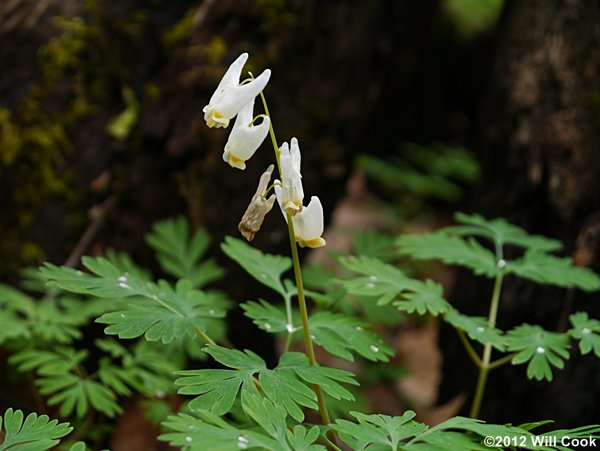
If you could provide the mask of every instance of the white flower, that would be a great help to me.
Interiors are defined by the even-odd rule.
[[[270,165],[260,178],[258,187],[247,209],[238,225],[238,229],[241,233],[248,241],[252,241],[255,235],[259,230],[267,213],[272,209],[276,196],[272,195],[266,200],[265,195],[275,165]]]
[[[322,237],[324,226],[324,217],[322,204],[317,196],[312,196],[311,200],[307,206],[293,218],[294,227],[296,239],[301,247],[308,247],[315,248],[323,246],[327,243]]]
[[[294,228],[295,239],[301,247],[308,247],[315,248],[324,246],[327,242],[321,237],[324,229],[324,216],[322,204],[317,196],[312,196],[308,206],[304,207],[299,213],[292,217]],[[276,196],[282,212],[287,223],[287,216],[282,205],[282,189],[277,185],[275,185]]]
[[[238,114],[240,110],[260,93],[264,88],[269,80],[271,73],[269,69],[264,70],[257,78],[246,84],[240,86],[240,78],[243,67],[248,58],[248,53],[243,53],[233,62],[226,72],[209,102],[203,109],[205,119],[208,126],[217,128],[222,127],[226,128],[229,124],[229,121]]]
[[[300,168],[301,162],[301,156],[297,138],[291,138],[291,148],[284,142],[280,149],[281,183],[281,203],[283,211],[288,213],[293,216],[301,211],[304,194],[302,184]]]
[[[243,170],[246,168],[245,161],[252,157],[255,152],[264,140],[269,132],[270,120],[268,116],[263,116],[260,124],[255,126],[250,124],[253,119],[254,99],[252,99],[238,114],[230,135],[225,147],[223,158],[230,166]]]

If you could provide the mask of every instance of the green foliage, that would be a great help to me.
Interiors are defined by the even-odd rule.
[[[589,353],[593,350],[596,356],[600,357],[600,321],[589,318],[587,312],[577,312],[577,313],[570,315],[570,321],[573,326],[573,328],[569,330],[569,334],[574,338],[579,340],[579,346],[580,352],[584,355]]]
[[[529,249],[550,252],[562,249],[562,243],[556,240],[541,236],[528,234],[524,229],[509,223],[505,219],[501,218],[489,220],[477,214],[467,214],[459,212],[455,214],[456,221],[462,225],[446,228],[448,232],[456,234],[460,236],[470,235],[485,238],[496,246],[511,245]]]
[[[253,320],[254,324],[261,329],[267,332],[274,333],[279,333],[288,331],[288,329],[297,330],[293,323],[289,329],[285,310],[277,307],[263,300],[259,300],[258,302],[251,301],[241,304],[241,308],[245,311],[245,315]],[[299,320],[294,322],[298,324]]]
[[[201,262],[209,247],[211,240],[207,233],[201,229],[190,234],[188,223],[183,216],[173,219],[168,219],[155,223],[152,228],[152,233],[146,236],[146,243],[155,250],[158,261],[165,272],[177,278],[186,278],[190,280],[195,288],[200,288],[222,277],[224,273],[223,269],[217,265],[212,258]]]
[[[174,339],[184,335],[191,336],[195,335],[197,330],[206,331],[207,321],[222,318],[226,315],[221,298],[193,288],[192,283],[186,279],[180,279],[174,287],[163,279],[157,283],[145,282],[134,274],[123,273],[107,260],[102,258],[85,258],[81,261],[94,275],[87,274],[65,267],[59,267],[47,263],[41,270],[43,276],[49,281],[50,285],[74,292],[102,297],[122,297],[141,296],[147,301],[129,304],[122,310],[104,314],[96,321],[109,326],[105,329],[107,334],[115,334],[122,338],[135,338],[143,335],[149,341],[160,340],[164,343],[169,343]]]
[[[575,267],[571,258],[560,258],[534,250],[529,250],[519,259],[508,263],[507,268],[508,272],[521,277],[529,279],[541,284],[545,284],[554,285],[565,288],[575,287],[587,291],[596,291],[600,289],[600,277],[588,268]]]
[[[546,422],[517,427],[506,425],[485,424],[479,420],[461,417],[454,417],[433,427],[414,421],[415,413],[407,410],[402,416],[392,417],[385,415],[367,415],[357,412],[350,412],[358,421],[337,420],[332,427],[353,450],[385,450],[424,451],[489,450],[491,445],[483,440],[487,437],[503,439],[500,443],[501,448],[515,448],[533,450],[552,450],[567,449],[560,446],[562,437],[579,438],[590,438],[600,431],[600,426],[595,425],[569,430],[559,430],[535,436],[530,430]],[[557,437],[557,447],[550,446],[548,441],[543,441],[547,437]]]
[[[564,366],[564,360],[570,356],[568,350],[570,346],[569,337],[565,334],[549,332],[536,325],[523,324],[512,330],[507,332],[506,337],[509,351],[518,352],[512,359],[512,364],[520,364],[528,362],[527,375],[530,379],[540,380],[545,379],[552,382],[553,376],[551,367],[562,369]]]
[[[129,88],[123,88],[123,97],[126,103],[126,109],[124,110],[116,116],[110,119],[105,130],[116,140],[123,141],[127,139],[136,123],[139,115],[139,104],[133,91]]]
[[[24,420],[24,415],[22,411],[9,408],[0,419],[0,432],[4,432],[4,438],[0,446],[0,451],[3,451],[11,449],[23,451],[38,451],[50,449],[59,443],[59,439],[69,434],[74,429],[67,423],[58,423],[58,420],[50,420],[47,415],[41,415],[39,416],[35,413],[30,413]]]
[[[79,328],[89,321],[90,315],[81,309],[81,303],[78,299],[66,297],[47,297],[38,300],[20,291],[5,285],[0,285],[0,305],[2,309],[0,313],[0,344],[7,343],[14,343],[18,340],[27,342],[34,340],[50,343],[68,344],[82,337]]]
[[[260,389],[268,398],[282,406],[291,417],[300,423],[304,417],[301,407],[317,409],[317,399],[314,391],[306,384],[319,384],[326,393],[337,399],[353,399],[352,394],[338,383],[357,384],[348,371],[319,367],[311,367],[303,354],[289,353],[282,355],[278,367],[273,370],[267,369],[265,362],[259,356],[248,350],[243,352],[215,346],[207,346],[204,350],[217,361],[230,369],[209,369],[178,372],[182,377],[176,380],[176,384],[182,387],[178,393],[200,395],[190,402],[190,408],[197,410],[208,410],[219,415],[223,415],[231,410],[239,392],[242,392],[242,407],[244,407],[244,393],[258,394]]]
[[[291,259],[284,257],[264,253],[250,246],[241,240],[226,236],[225,241],[221,246],[222,250],[228,257],[235,261],[249,274],[259,282],[274,290],[285,297],[287,291],[281,280],[282,275],[291,268],[292,264]]]
[[[504,351],[506,347],[506,340],[502,332],[496,328],[489,326],[487,319],[480,317],[467,316],[462,314],[452,307],[446,313],[444,317],[446,321],[453,325],[456,329],[464,331],[470,338],[484,345],[489,343],[495,348],[500,351]]]
[[[97,375],[102,383],[119,395],[130,396],[134,390],[150,397],[156,396],[160,398],[164,397],[166,393],[173,391],[174,372],[181,368],[174,362],[164,356],[164,349],[151,345],[146,342],[140,342],[129,350],[114,340],[108,339],[95,340],[97,347],[110,354],[111,358],[104,357],[100,359]]]
[[[422,204],[426,199],[437,199],[449,202],[459,200],[463,193],[460,182],[472,183],[479,177],[479,168],[472,155],[462,149],[439,146],[428,148],[414,144],[406,144],[403,149],[402,155],[383,160],[366,154],[360,155],[357,166],[369,176],[392,192],[407,197],[402,204],[415,204],[418,198]]]
[[[353,353],[357,353],[368,360],[388,362],[388,356],[394,355],[394,350],[377,335],[366,329],[367,323],[347,315],[325,311],[320,311],[309,317],[309,324],[311,333],[314,337],[314,342],[333,355],[352,361],[354,360]]]
[[[322,446],[314,443],[320,434],[317,427],[308,428],[301,425],[288,429],[286,421],[287,414],[285,410],[270,400],[251,394],[244,394],[244,400],[245,412],[250,420],[257,426],[253,427],[238,428],[230,424],[211,412],[202,410],[194,412],[196,417],[181,413],[168,419],[163,425],[174,432],[164,434],[158,439],[170,442],[171,445],[185,447],[185,449],[202,451],[208,449],[218,451],[226,451],[244,449],[260,449],[272,451],[321,451],[326,449]]]
[[[495,277],[501,274],[511,274],[529,279],[542,284],[549,284],[567,288],[574,287],[589,291],[600,290],[600,277],[589,269],[574,266],[571,258],[560,258],[547,253],[561,249],[562,245],[558,241],[541,236],[527,234],[524,230],[501,219],[486,220],[482,216],[457,213],[455,217],[460,225],[445,228],[435,232],[418,235],[401,236],[397,241],[400,255],[407,255],[416,260],[425,260],[438,259],[445,263],[464,266],[472,270],[475,274]],[[503,260],[503,248],[510,245],[526,249],[525,254],[516,260],[508,261]],[[493,245],[495,253],[491,252],[476,241],[473,237],[483,238]]]
[[[108,252],[105,258],[82,258],[86,271],[46,264],[40,272],[53,291],[38,300],[13,288],[0,285],[0,343],[14,347],[10,361],[19,371],[35,373],[35,385],[50,407],[56,405],[61,416],[83,418],[91,409],[111,418],[121,411],[118,398],[140,393],[150,398],[146,405],[155,423],[172,414],[170,405],[161,400],[178,385],[180,394],[193,396],[186,407],[191,413],[171,416],[161,425],[169,431],[159,438],[186,449],[210,449],[325,450],[328,429],[334,430],[349,448],[360,450],[426,450],[488,449],[482,441],[485,436],[509,437],[510,445],[530,449],[554,449],[535,444],[534,437],[575,437],[600,432],[600,426],[590,426],[536,436],[530,431],[544,422],[515,427],[488,424],[458,416],[432,428],[415,421],[411,410],[398,417],[350,412],[355,420],[343,419],[355,397],[346,385],[358,385],[351,372],[310,364],[306,354],[285,351],[272,370],[254,351],[230,349],[214,344],[222,335],[229,301],[221,294],[199,289],[223,273],[212,261],[203,259],[211,241],[203,231],[191,233],[186,220],[180,218],[158,222],[147,239],[164,271],[177,279],[154,281],[150,273],[136,265],[127,255]],[[569,355],[570,339],[578,340],[582,354],[600,354],[600,322],[581,312],[571,315],[572,328],[563,335],[525,324],[505,333],[489,325],[490,320],[463,315],[446,301],[442,285],[430,279],[417,280],[392,264],[397,253],[417,259],[439,259],[446,263],[466,266],[481,276],[496,277],[495,297],[505,275],[512,274],[542,283],[596,290],[600,279],[593,272],[573,266],[571,261],[547,253],[561,248],[559,242],[529,234],[499,218],[489,221],[479,216],[458,214],[459,225],[417,237],[403,237],[395,241],[401,249],[390,252],[390,239],[373,233],[356,238],[356,247],[363,255],[338,259],[346,272],[342,278],[322,269],[310,276],[306,294],[316,305],[308,316],[312,341],[334,356],[352,361],[358,356],[376,363],[387,362],[394,351],[357,314],[370,308],[392,308],[412,314],[439,316],[486,349],[515,353],[496,362],[527,363],[528,378],[552,380],[552,368],[562,368]],[[280,295],[285,303],[280,307],[264,299],[246,302],[240,306],[260,329],[286,338],[286,351],[292,341],[302,339],[300,313],[291,306],[297,291],[292,281],[282,278],[292,265],[289,258],[261,253],[240,240],[228,237],[221,249],[254,278]],[[95,340],[97,352],[75,349],[72,344],[82,336],[81,328],[97,315],[97,322],[106,325],[105,334],[127,339],[144,337],[129,346],[108,338]],[[317,386],[335,407],[334,423],[327,428],[303,424],[307,409],[318,410]],[[211,358],[223,367],[185,370],[186,356]],[[525,248],[524,256],[507,262],[502,259],[505,245]],[[395,380],[399,373],[390,371],[376,377]],[[88,355],[95,355],[94,373],[89,373]],[[61,289],[92,298],[66,296]],[[72,445],[73,450],[86,448],[82,442]],[[477,240],[488,241],[494,252]],[[33,278],[31,287],[42,289]],[[483,357],[478,364],[491,365]]]
[[[384,305],[398,298],[393,304],[400,310],[408,312],[422,314],[429,313],[436,316],[449,310],[450,306],[443,296],[443,286],[429,279],[424,282],[406,277],[399,269],[373,258],[363,257],[352,257],[340,260],[345,268],[356,273],[362,274],[362,277],[356,277],[340,281],[349,293],[363,296],[378,297],[378,305]]]
[[[438,259],[447,264],[454,264],[464,266],[472,270],[475,274],[482,275],[489,277],[495,277],[500,271],[493,253],[481,246],[478,242],[473,239],[466,240],[458,236],[449,235],[442,231],[416,235],[408,235],[398,238],[396,243],[399,248],[400,255],[407,255],[416,260],[425,260]]]
[[[41,377],[35,380],[40,389],[40,393],[44,395],[52,395],[48,400],[48,405],[60,404],[60,415],[66,417],[74,413],[81,418],[86,414],[90,405],[96,410],[101,412],[110,417],[122,410],[117,404],[114,393],[101,384],[85,377],[79,365],[87,356],[87,351],[75,351],[71,349],[62,349],[57,352],[32,350],[19,352],[11,357],[11,363],[17,365],[20,371],[36,370]]]
[[[327,352],[350,361],[354,361],[354,352],[371,361],[389,361],[388,356],[393,355],[393,349],[386,344],[381,338],[367,329],[367,323],[356,318],[345,314],[326,311],[319,311],[309,317],[309,324],[314,343],[324,348]],[[271,333],[282,333],[291,330],[295,332],[301,329],[300,321],[298,315],[294,314],[295,320],[289,328],[285,311],[270,304],[263,300],[256,302],[251,301],[241,305],[248,317],[260,328]]]
[[[442,3],[442,9],[455,25],[459,33],[465,37],[471,37],[479,33],[491,31],[496,24],[500,16],[506,0],[487,0],[483,2],[476,0],[444,0]]]

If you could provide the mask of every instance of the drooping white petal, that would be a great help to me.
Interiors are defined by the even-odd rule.
[[[239,112],[228,140],[225,146],[225,150],[222,158],[233,167],[241,169],[245,169],[245,161],[251,158],[268,134],[270,123],[269,117],[263,115],[262,122],[258,125],[250,125],[253,119],[254,98]]]
[[[203,108],[204,116],[206,122],[209,127],[227,127],[230,121],[246,104],[257,96],[265,87],[270,77],[271,72],[268,68],[258,77],[252,81],[244,85],[240,85],[240,78],[244,65],[248,58],[248,54],[243,52],[231,65],[226,72],[219,84],[216,90],[211,97],[208,105]]]
[[[302,210],[302,203],[304,196],[300,170],[300,151],[297,140],[293,137],[291,150],[287,143],[283,143],[280,149],[280,160],[282,180],[282,202],[283,210],[290,213],[293,216]]]
[[[324,227],[324,217],[322,205],[318,196],[312,196],[309,204],[293,218],[296,238],[301,247],[310,247],[314,248],[324,246],[327,242],[321,237]]]

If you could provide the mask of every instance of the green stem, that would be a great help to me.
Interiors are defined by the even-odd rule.
[[[209,344],[210,345],[216,345],[217,343],[210,337],[197,326],[195,326],[195,330],[199,337],[205,341],[205,343]]]
[[[479,372],[475,393],[470,412],[470,418],[476,418],[479,416],[488,374],[491,369],[490,364],[492,348],[492,344],[487,342],[484,346],[483,356]],[[500,271],[498,275],[496,276],[488,318],[488,326],[491,328],[495,327],[498,311],[502,284],[504,272]]]
[[[271,139],[272,144],[275,154],[278,171],[281,177],[280,153],[275,134],[272,119],[270,115],[266,99],[262,90],[260,94],[263,105],[265,111],[265,115],[270,118],[270,123],[269,132]]]
[[[477,367],[479,368],[483,365],[481,359],[472,346],[470,342],[462,330],[456,329],[460,339],[467,352]]]
[[[310,333],[307,308],[304,293],[303,284],[298,253],[292,216],[288,212],[286,215],[290,244],[299,305],[303,329],[304,340],[308,359],[311,366],[317,365],[312,339]],[[320,385],[315,385],[315,391],[317,395],[320,416],[323,424],[327,425],[331,423],[330,417],[328,412],[324,395]],[[281,177],[282,174],[280,160],[280,153],[275,134],[272,120],[271,119],[269,131],[273,148],[275,153],[278,171]],[[271,118],[265,96],[262,91],[260,94],[266,116]],[[337,438],[333,432],[329,430],[328,437],[332,442],[337,443]]]
[[[295,278],[297,289],[297,293],[303,329],[304,340],[308,359],[311,366],[317,365],[308,319],[308,315],[305,297],[298,253],[292,216],[286,212],[292,257]],[[319,385],[314,385],[318,399],[319,411],[323,424],[327,426],[331,422],[322,390]]]
[[[496,360],[496,361],[492,362],[488,365],[489,370],[495,369],[508,363],[513,359],[516,354],[517,353],[513,353],[509,355],[508,355]]]
[[[293,333],[293,329],[292,304],[291,298],[292,294],[288,291],[284,294],[284,302],[286,310],[287,324],[287,335],[283,353],[288,352],[291,345]]]

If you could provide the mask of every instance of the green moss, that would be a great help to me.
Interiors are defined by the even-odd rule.
[[[469,37],[479,33],[491,30],[496,24],[503,8],[504,4],[504,0],[444,0],[441,5],[442,9],[456,26],[462,36]]]
[[[193,20],[197,7],[192,7],[187,10],[183,17],[165,32],[162,37],[163,48],[167,51],[169,51],[173,49],[188,37],[193,26]]]

